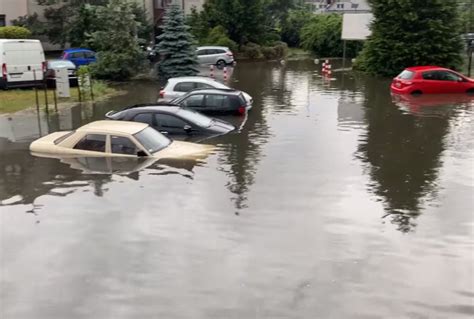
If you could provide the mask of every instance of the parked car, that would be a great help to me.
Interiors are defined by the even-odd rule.
[[[58,69],[65,68],[68,70],[68,74],[70,86],[78,86],[78,80],[76,72],[76,66],[71,61],[65,60],[48,60],[47,63],[47,69],[45,75],[46,83],[49,88],[56,88],[56,77],[55,70]]]
[[[208,77],[198,76],[188,76],[186,77],[180,77],[170,78],[165,85],[160,91],[160,96],[159,101],[170,101],[178,97],[180,97],[193,90],[198,89],[208,88],[225,89],[231,89],[224,84],[213,79]],[[246,101],[248,104],[252,105],[253,99],[250,95],[242,91]]]
[[[83,156],[86,157],[138,157],[173,158],[199,158],[207,155],[212,150],[213,146],[185,142],[173,141],[144,123],[117,121],[107,121],[98,121],[87,124],[74,131],[55,132],[40,138],[30,144],[30,150],[34,155],[46,157],[68,156],[73,157]]]
[[[435,94],[474,93],[474,80],[452,70],[435,66],[420,66],[416,67],[410,67],[406,69],[393,79],[391,86],[391,92],[398,94]]]
[[[229,65],[234,63],[234,58],[233,54],[228,47],[218,46],[202,46],[197,48],[196,52],[199,64],[212,64],[216,65],[221,66]]]
[[[72,62],[78,67],[84,65],[88,65],[88,64],[96,62],[96,53],[93,51],[88,49],[80,48],[76,48],[74,49],[70,49],[64,50],[61,56],[61,59],[66,60],[68,60]]]
[[[187,137],[194,136],[215,136],[225,134],[236,129],[232,124],[218,119],[208,117],[193,110],[181,108],[177,106],[138,105],[130,107],[118,112],[109,111],[106,115],[107,119],[141,122],[149,125],[164,134],[174,135]]]
[[[209,113],[229,113],[243,115],[253,106],[247,102],[242,92],[237,90],[229,89],[198,89],[187,93],[181,97],[172,100],[170,103],[178,105],[182,107],[189,108],[202,112]]]
[[[38,85],[43,82],[43,74],[46,70],[46,61],[42,45],[39,40],[26,40],[4,39],[0,39],[0,88],[6,89],[16,87],[25,87]]]

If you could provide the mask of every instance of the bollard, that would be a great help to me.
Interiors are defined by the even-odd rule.
[[[314,59],[314,64],[319,64],[320,60],[319,62],[319,59]]]
[[[224,67],[223,69],[223,73],[224,81],[228,80],[227,79],[227,67]]]

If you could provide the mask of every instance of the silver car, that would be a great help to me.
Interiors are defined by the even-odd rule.
[[[234,63],[234,58],[233,54],[228,47],[216,46],[203,46],[197,48],[196,52],[198,59],[199,64],[205,64],[223,66]]]
[[[212,88],[219,89],[231,89],[224,84],[213,79],[208,77],[198,76],[188,76],[186,77],[177,77],[168,79],[167,83],[160,91],[160,96],[158,100],[160,102],[165,102],[170,101],[178,97],[180,97],[193,90],[200,89]],[[242,92],[246,101],[248,105],[252,106],[253,102],[253,98],[248,94],[246,92]]]

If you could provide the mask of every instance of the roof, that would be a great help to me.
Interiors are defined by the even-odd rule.
[[[35,43],[39,43],[40,41],[41,40],[31,39],[0,39],[0,43],[17,42]]]
[[[170,113],[176,113],[182,108],[178,106],[168,106],[148,105],[141,105],[135,107],[127,108],[117,113],[126,111],[125,112],[129,111],[131,112],[138,113],[141,111],[162,111]]]
[[[134,134],[146,128],[148,124],[137,122],[120,121],[106,120],[100,120],[102,121],[97,121],[89,123],[76,130],[79,131],[89,131],[93,132],[114,133],[119,133]]]
[[[85,48],[72,48],[68,49],[65,49],[64,52],[76,52],[87,51],[94,52],[93,50]]]
[[[196,48],[196,50],[205,49],[222,49],[229,50],[229,48],[224,46],[200,46]]]
[[[188,92],[187,94],[183,95],[183,97],[186,96],[197,93],[198,94],[203,94],[201,93],[208,94],[222,94],[237,95],[243,92],[233,89],[229,89],[209,88],[199,88]]]
[[[410,67],[406,68],[406,70],[413,71],[420,71],[432,69],[445,69],[445,68],[437,66],[413,66],[415,67]]]
[[[168,81],[182,81],[180,80],[189,81],[207,81],[207,82],[211,81],[215,82],[216,80],[210,77],[200,76],[184,76],[180,77],[177,77],[169,78]]]

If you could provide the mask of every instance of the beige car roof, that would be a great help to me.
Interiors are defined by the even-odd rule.
[[[104,120],[100,120],[102,121],[97,121],[89,123],[76,130],[78,131],[95,132],[95,133],[99,132],[108,133],[124,133],[132,135],[141,131],[146,128],[148,124],[137,122],[124,121]]]

